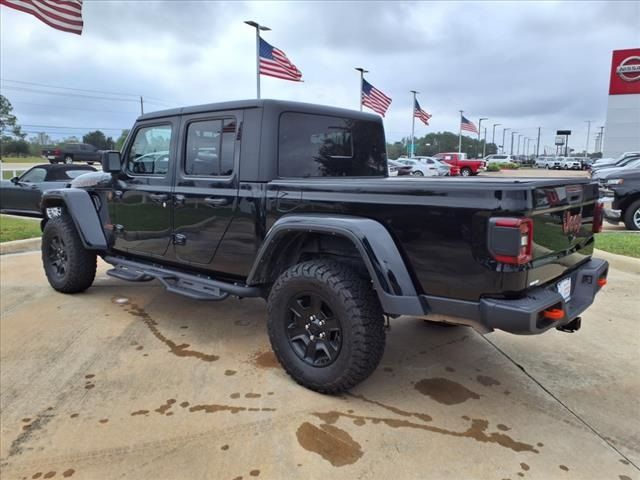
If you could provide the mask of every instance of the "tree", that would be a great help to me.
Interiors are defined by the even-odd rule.
[[[125,141],[128,136],[130,132],[130,130],[128,129],[124,129],[118,138],[115,143],[115,149],[121,151]]]
[[[9,100],[4,96],[0,94],[0,159],[3,154],[15,153],[19,153],[24,149],[24,145],[11,142],[20,141],[27,145],[27,153],[28,151],[28,145],[23,140],[26,134],[22,133],[21,128],[18,124],[16,116],[12,114],[13,108]]]
[[[108,150],[113,149],[114,145],[114,140],[110,137],[107,138],[104,133],[99,130],[87,133],[83,137],[83,143],[89,144],[95,147],[100,150]]]

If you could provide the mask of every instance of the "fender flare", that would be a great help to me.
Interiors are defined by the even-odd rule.
[[[400,314],[423,315],[426,307],[415,289],[414,283],[394,240],[388,230],[379,222],[371,219],[351,216],[315,214],[305,214],[303,215],[288,215],[277,220],[268,232],[262,244],[247,280],[247,285],[257,285],[264,279],[269,260],[281,242],[285,241],[288,234],[301,232],[318,233],[342,237],[352,242],[359,253],[369,273],[381,304],[385,313],[393,315]]]
[[[72,218],[83,244],[85,248],[92,250],[107,250],[107,242],[98,213],[90,196],[86,190],[75,188],[64,188],[66,189],[51,190],[45,191],[42,196],[41,207],[45,220],[47,207],[64,205],[68,213]]]

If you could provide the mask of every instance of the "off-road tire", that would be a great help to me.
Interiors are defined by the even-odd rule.
[[[96,271],[96,252],[85,249],[79,236],[72,219],[69,215],[63,215],[50,219],[45,225],[42,238],[42,260],[45,273],[50,284],[55,290],[64,293],[76,293],[84,291],[91,286],[94,280]],[[59,268],[59,257],[63,257],[64,269]]]
[[[383,356],[385,343],[385,332],[383,312],[370,281],[361,277],[353,268],[331,260],[317,259],[294,265],[280,275],[273,286],[268,299],[268,333],[274,353],[287,373],[300,385],[320,393],[335,394],[346,391],[366,379],[377,367]],[[290,342],[287,327],[289,316],[289,302],[305,292],[312,292],[323,297],[340,324],[342,344],[334,362],[321,367],[309,365],[298,356]]]
[[[623,220],[624,220],[625,225],[628,230],[640,230],[640,225],[637,225],[634,219],[636,215],[640,215],[640,200],[637,200],[634,202],[625,209],[624,216]]]

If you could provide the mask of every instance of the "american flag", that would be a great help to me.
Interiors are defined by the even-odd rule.
[[[414,111],[414,116],[421,120],[425,125],[429,125],[429,120],[433,116],[426,112],[427,111],[422,110],[417,100],[415,100]]]
[[[461,117],[461,124],[460,126],[461,130],[469,131],[469,132],[477,134],[479,133],[477,128],[473,122],[469,121],[466,117],[462,116]]]
[[[34,16],[46,24],[56,29],[81,35],[83,29],[82,10],[82,0],[61,0],[57,1],[49,0],[0,0],[0,4],[30,14]]]
[[[294,64],[289,60],[284,52],[274,47],[260,37],[260,50],[259,54],[260,64],[260,74],[293,81],[302,81],[302,74]]]
[[[383,117],[392,101],[393,100],[365,80],[363,78],[362,83],[362,105],[370,108]]]

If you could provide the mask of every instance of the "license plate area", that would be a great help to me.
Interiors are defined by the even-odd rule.
[[[570,276],[569,278],[562,279],[557,285],[557,290],[562,296],[566,303],[571,299],[571,294],[572,280]]]

